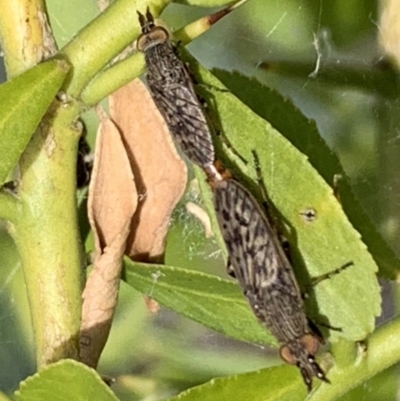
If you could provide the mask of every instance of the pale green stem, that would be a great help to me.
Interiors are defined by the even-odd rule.
[[[338,361],[329,371],[329,378],[332,384],[327,384],[323,383],[315,392],[310,395],[307,401],[333,401],[380,372],[388,368],[400,360],[400,317],[398,317],[378,328],[366,341],[366,342],[358,347],[358,354],[354,357],[354,343],[347,346],[341,342],[333,346],[332,352]],[[350,363],[346,363],[346,352]]]
[[[148,5],[151,3],[151,11],[157,17],[170,0],[123,0],[118,0],[113,3],[102,13],[88,25],[63,48],[60,53],[68,58],[74,69],[72,80],[67,84],[65,89],[68,94],[74,97],[78,98],[85,87],[98,72],[113,58],[126,47],[139,35],[140,29],[138,18],[137,11],[145,12]]]
[[[22,263],[29,301],[36,346],[36,358],[38,367],[63,358],[78,358],[78,336],[80,325],[82,268],[76,210],[75,188],[76,172],[76,156],[79,134],[69,127],[79,114],[79,108],[72,102],[66,105],[53,104],[53,110],[47,113],[44,122],[33,136],[20,160],[20,184],[18,188],[18,202],[2,193],[0,203],[4,217],[13,222],[7,228],[15,241]],[[45,57],[48,51],[45,45],[45,31],[41,22],[44,18],[43,0],[0,0],[0,31],[8,77],[17,75],[35,65]],[[54,121],[49,121],[49,116],[53,117]]]
[[[141,75],[144,71],[145,65],[144,57],[142,53],[135,53],[135,54],[100,73],[91,81],[82,93],[81,99],[84,104],[89,107],[94,105],[113,92]]]
[[[131,56],[121,61],[99,73],[87,86],[81,95],[81,99],[86,106],[91,106],[97,103],[102,99],[116,90],[139,76],[144,72],[145,67],[144,56],[140,53],[136,53]],[[184,27],[174,33],[174,39],[182,45],[186,45],[207,31],[213,24],[233,10],[236,6],[230,7],[208,16],[203,17]],[[245,2],[237,2],[237,6]]]
[[[44,31],[38,17],[39,14],[44,14],[44,0],[0,0],[0,37],[8,78],[18,75],[35,65],[42,60],[44,45],[43,47]]]
[[[80,131],[71,127],[71,122],[80,113],[77,104],[70,103],[55,109],[52,121],[46,120],[34,135],[20,161],[21,179],[19,194],[23,207],[23,216],[12,229],[11,233],[16,242],[23,265],[35,335],[37,361],[38,367],[65,358],[79,358],[78,336],[80,327],[82,278],[83,269],[78,226],[76,200],[76,156]]]

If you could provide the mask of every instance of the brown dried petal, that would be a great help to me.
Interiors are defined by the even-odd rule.
[[[172,211],[181,197],[186,187],[187,173],[186,165],[179,156],[173,143],[165,122],[155,105],[143,83],[138,78],[113,94],[110,98],[110,115],[114,122],[118,125],[129,155],[140,200],[137,211],[132,222],[131,232],[128,241],[126,254],[134,260],[140,261],[163,262],[165,240]]]
[[[92,178],[89,188],[88,211],[89,219],[95,238],[95,253],[93,267],[86,284],[83,296],[83,304],[81,334],[81,349],[80,353],[81,361],[95,368],[108,336],[115,307],[117,300],[122,260],[130,227],[130,223],[137,206],[137,194],[129,161],[118,130],[113,123],[101,109],[97,110],[101,120],[97,137]]]

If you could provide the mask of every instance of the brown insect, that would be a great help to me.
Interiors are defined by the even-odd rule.
[[[203,168],[213,163],[215,155],[210,132],[202,107],[193,87],[193,83],[185,64],[179,59],[174,45],[170,39],[169,33],[163,27],[155,25],[153,16],[148,9],[145,16],[138,12],[142,32],[137,41],[137,49],[145,54],[147,70],[147,82],[152,98],[166,121],[170,131],[185,155],[194,163]]]
[[[249,303],[258,320],[268,328],[281,344],[280,355],[285,362],[295,365],[299,368],[309,392],[312,387],[312,380],[314,376],[329,383],[323,371],[314,359],[322,339],[311,331],[306,315],[302,297],[290,263],[283,249],[277,234],[261,207],[247,189],[233,179],[222,176],[214,169],[210,168],[207,173],[214,193],[214,202],[218,220],[229,254],[228,273],[238,280]]]

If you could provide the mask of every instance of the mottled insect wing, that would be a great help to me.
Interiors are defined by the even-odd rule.
[[[288,363],[297,365],[308,388],[311,389],[312,377],[316,376],[322,380],[327,381],[323,372],[315,361],[314,356],[318,349],[319,340],[311,331],[308,324],[301,295],[290,264],[277,236],[268,219],[254,198],[242,185],[231,179],[214,182],[214,202],[218,220],[229,254],[229,262],[228,271],[232,270],[259,321],[266,326],[281,344],[281,356]]]
[[[214,201],[218,220],[228,251],[231,264],[240,283],[244,289],[258,292],[270,285],[279,283],[280,256],[278,252],[276,235],[266,220],[255,200],[244,187],[232,179],[216,182],[214,189]]]
[[[167,91],[165,87],[160,88],[159,83],[154,84],[148,77],[148,81],[150,89],[156,104],[160,111],[163,115],[174,138],[184,153],[192,162],[201,167],[205,167],[211,165],[214,161],[214,147],[205,116],[189,80],[184,84],[171,87]]]
[[[142,27],[142,34],[138,39],[138,49],[144,52],[147,69],[147,81],[150,92],[158,108],[164,117],[173,136],[185,155],[194,163],[203,168],[212,164],[215,158],[212,140],[208,125],[201,105],[194,90],[192,81],[184,64],[177,55],[174,46],[170,40],[169,35],[164,28],[154,25],[152,16],[149,11],[146,13],[147,23],[142,15],[139,15],[139,20]]]

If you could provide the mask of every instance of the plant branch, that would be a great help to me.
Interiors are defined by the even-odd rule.
[[[113,3],[102,13],[75,36],[60,52],[62,55],[66,56],[74,68],[74,73],[72,79],[66,86],[67,93],[73,97],[78,98],[85,87],[96,74],[114,57],[120,52],[140,34],[140,28],[136,10],[145,10],[150,4],[150,0],[118,0]],[[157,17],[170,0],[152,0],[151,5],[152,13]]]
[[[345,365],[344,363],[336,364],[329,372],[329,378],[332,384],[323,384],[309,397],[309,401],[315,400],[324,401],[335,400],[357,386],[361,384],[373,376],[386,369],[400,360],[400,317],[398,317],[378,328],[366,341],[366,349],[359,345],[358,355],[353,359],[354,353],[350,350],[350,355],[351,363]],[[333,354],[338,353],[338,357],[343,361],[345,358],[342,351],[349,351],[348,347],[344,347],[343,342],[339,342],[333,350]]]
[[[44,0],[23,1],[1,1],[0,24],[0,37],[8,78],[18,75],[35,65],[42,60],[44,51],[43,41],[44,35],[43,25],[39,17],[45,15],[44,10]]]
[[[92,106],[96,104],[111,93],[138,77],[144,72],[145,66],[144,57],[142,53],[136,53],[126,59],[117,63],[111,67],[100,73],[89,83],[82,93],[81,99],[86,106]]]
[[[136,53],[131,56],[115,64],[98,74],[87,86],[83,91],[80,99],[88,106],[92,106],[96,104],[102,99],[116,90],[139,76],[144,72],[145,64],[143,54]],[[213,25],[222,18],[238,7],[248,0],[240,0],[232,5],[213,14],[205,16],[182,28],[174,33],[174,39],[183,45],[186,45],[204,33]]]
[[[71,124],[79,113],[80,109],[76,103],[60,104],[55,102],[31,140],[20,160],[21,181],[19,193],[23,208],[23,214],[12,231],[23,265],[36,341],[36,358],[38,367],[65,358],[78,359],[78,339],[81,312],[82,264],[80,241],[77,218],[76,195],[76,156],[80,131]]]

